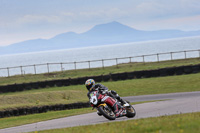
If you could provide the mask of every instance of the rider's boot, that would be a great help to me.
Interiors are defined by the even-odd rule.
[[[119,96],[117,96],[116,99],[120,101],[124,107],[129,106],[128,102],[127,102],[124,100]]]
[[[123,105],[127,103],[125,100],[121,99],[121,97],[119,95],[117,98],[122,104]]]
[[[119,117],[125,116],[126,114],[126,109],[125,108],[121,108],[117,113],[115,113],[116,118]]]
[[[112,107],[114,107],[114,111],[116,118],[119,117],[126,115],[126,109],[122,106],[118,104],[117,105],[117,101],[114,106]]]
[[[126,110],[127,109],[123,108],[122,116],[125,116],[126,114]]]
[[[117,93],[116,91],[111,90],[110,93],[111,91],[110,95],[113,97],[114,97],[122,103],[122,105],[126,104],[127,102],[122,99],[121,98]]]

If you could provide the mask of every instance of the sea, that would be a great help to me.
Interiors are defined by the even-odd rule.
[[[76,69],[90,68],[97,67],[102,67],[114,65],[118,63],[137,62],[143,62],[141,61],[149,62],[165,60],[176,59],[181,59],[187,57],[187,58],[194,57],[199,57],[200,55],[199,51],[200,49],[200,36],[193,37],[189,37],[169,39],[138,42],[115,44],[99,46],[68,49],[49,51],[38,52],[18,54],[8,55],[0,55],[0,77],[5,77],[13,75],[34,74],[39,73],[43,73],[57,71]],[[175,53],[171,56],[168,52],[186,51],[188,50],[198,50],[196,51],[186,52],[185,56],[185,52]],[[160,54],[159,57],[153,54],[157,54],[160,53],[167,53],[165,54]],[[143,59],[142,55],[152,55],[150,56],[146,56]],[[125,58],[123,59],[115,59],[117,58]]]

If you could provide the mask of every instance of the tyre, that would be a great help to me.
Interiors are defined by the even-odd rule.
[[[136,114],[136,112],[133,106],[129,105],[131,106],[126,107],[126,113],[127,111],[126,117],[131,118],[133,118]]]
[[[98,111],[106,118],[110,120],[115,120],[116,118],[114,113],[110,107],[108,106],[99,106]]]

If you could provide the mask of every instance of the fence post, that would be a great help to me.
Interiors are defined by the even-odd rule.
[[[102,67],[104,70],[104,60],[102,58]]]
[[[33,67],[34,65],[34,71],[36,76],[36,67],[34,63]]]
[[[157,60],[159,63],[159,54],[157,54]]]
[[[7,66],[8,78],[10,75],[9,68]]]
[[[61,70],[63,73],[63,67],[61,62]]]
[[[200,57],[200,49],[199,51],[199,59]]]
[[[47,63],[47,64],[48,74],[49,72],[49,63]]]
[[[185,56],[185,60],[187,58],[186,51],[184,51]]]
[[[172,54],[174,53],[170,52],[171,56],[171,60],[173,60],[173,55]]]
[[[129,58],[130,68],[132,66],[131,63],[132,61],[130,56]]]
[[[90,70],[90,61],[88,61],[89,68]]]
[[[116,65],[118,69],[118,59],[116,57]]]
[[[21,75],[23,75],[22,65],[21,67],[20,65],[21,71]]]
[[[143,54],[142,58],[143,56],[143,63],[145,63],[145,56]]]
[[[76,62],[74,62],[74,67],[76,71]]]

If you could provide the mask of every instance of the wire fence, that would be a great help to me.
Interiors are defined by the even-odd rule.
[[[21,66],[9,67],[4,68],[0,68],[0,77],[7,77],[15,75],[35,74],[46,73],[56,72],[61,71],[71,70],[84,69],[98,68],[102,67],[103,68],[109,66],[115,65],[117,66],[120,64],[125,63],[144,62],[142,63],[153,62],[157,62],[171,60],[183,59],[194,58],[200,57],[200,49],[198,50],[192,50],[182,51],[170,52],[153,54],[137,56],[128,57],[118,58],[105,59],[97,60],[84,61],[76,62],[70,62],[54,63],[50,63],[38,64]]]

